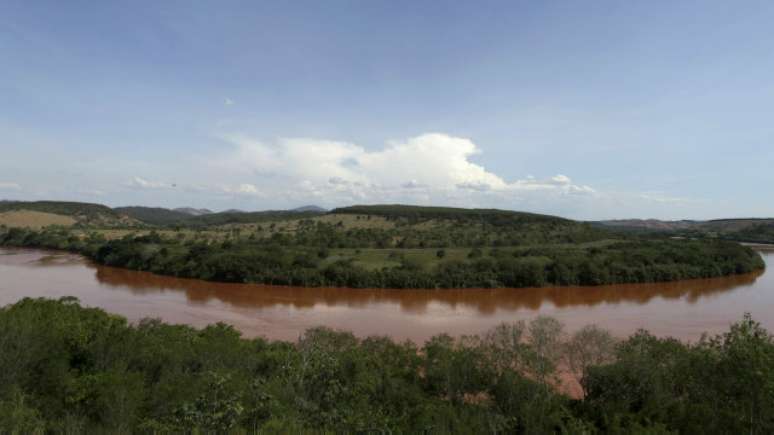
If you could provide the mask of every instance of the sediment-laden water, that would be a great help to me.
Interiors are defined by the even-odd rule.
[[[696,340],[704,332],[715,333],[727,330],[729,324],[740,319],[748,311],[769,330],[774,330],[774,274],[770,271],[732,277],[656,284],[617,285],[594,287],[556,287],[521,289],[402,290],[321,288],[309,288],[217,283],[160,276],[146,273],[95,265],[78,255],[37,250],[0,248],[0,306],[12,303],[24,297],[49,297],[76,296],[84,305],[100,307],[135,321],[145,317],[156,317],[168,322],[202,326],[219,321],[234,325],[247,336],[260,335],[275,339],[295,339],[305,329],[319,325],[352,331],[359,336],[383,335],[420,342],[433,335],[444,332],[454,335],[479,333],[499,323],[533,318],[538,315],[550,315],[565,323],[569,332],[589,323],[595,323],[623,337],[642,327],[660,335]],[[768,265],[774,264],[774,250],[762,246],[759,251]]]

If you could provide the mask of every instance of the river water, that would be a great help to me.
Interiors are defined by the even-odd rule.
[[[420,343],[432,336],[444,332],[455,335],[480,333],[499,323],[531,319],[539,315],[553,316],[563,322],[570,332],[590,323],[609,329],[617,336],[627,336],[641,327],[658,335],[696,341],[703,332],[721,333],[748,311],[768,329],[774,332],[774,271],[732,277],[653,284],[617,285],[594,287],[557,287],[522,289],[400,290],[323,288],[308,288],[217,283],[168,277],[96,265],[75,254],[35,250],[0,248],[0,305],[10,304],[24,297],[49,297],[76,296],[84,305],[98,307],[125,316],[132,322],[150,316],[172,323],[185,323],[199,327],[221,321],[233,325],[247,336],[263,336],[274,339],[294,340],[307,328],[320,325],[352,331],[358,336],[387,335],[399,340],[410,339]],[[774,265],[774,249],[759,248],[768,266]]]

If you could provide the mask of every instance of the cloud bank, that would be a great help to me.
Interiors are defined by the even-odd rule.
[[[260,141],[244,135],[232,135],[225,138],[233,145],[225,155],[215,159],[217,168],[243,177],[241,183],[224,190],[231,193],[256,194],[269,191],[294,198],[311,200],[327,198],[338,203],[395,201],[411,202],[448,203],[459,205],[502,205],[501,200],[513,201],[537,195],[559,198],[595,194],[593,187],[576,183],[565,175],[559,174],[543,179],[528,177],[521,179],[507,180],[471,160],[482,151],[472,140],[439,133],[429,133],[404,140],[388,142],[382,149],[370,150],[354,143],[307,138],[285,138],[270,142]]]
[[[17,183],[11,182],[0,182],[0,190],[21,190],[21,185]]]

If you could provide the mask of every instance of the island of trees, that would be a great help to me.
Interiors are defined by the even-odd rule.
[[[761,257],[751,249],[724,238],[700,237],[676,237],[660,233],[616,231],[606,227],[549,216],[500,210],[387,205],[346,207],[329,212],[307,211],[236,212],[180,217],[181,212],[136,207],[113,210],[103,206],[85,205],[81,211],[77,203],[19,203],[4,206],[17,210],[33,210],[39,213],[71,213],[73,225],[42,225],[37,228],[18,226],[0,226],[0,245],[62,249],[82,254],[100,264],[181,277],[228,282],[248,282],[280,285],[397,288],[457,288],[532,287],[552,285],[590,285],[657,282],[748,273],[765,267]]]

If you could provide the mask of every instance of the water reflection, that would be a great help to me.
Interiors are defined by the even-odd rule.
[[[96,279],[103,284],[128,290],[135,294],[144,295],[168,291],[184,292],[188,301],[195,303],[206,303],[213,300],[244,308],[272,308],[278,306],[291,306],[297,309],[312,309],[318,305],[358,308],[376,304],[397,304],[403,312],[414,314],[426,314],[429,303],[441,303],[453,309],[459,307],[473,308],[481,315],[492,314],[498,310],[538,310],[547,302],[558,308],[626,303],[647,304],[656,297],[669,300],[683,299],[692,304],[702,299],[754,284],[763,272],[751,274],[719,278],[664,283],[615,285],[592,287],[557,287],[510,289],[473,289],[401,290],[330,288],[314,288],[217,283],[161,276],[148,273],[101,266],[90,266],[96,268]]]
[[[307,328],[322,325],[351,331],[360,336],[378,334],[421,342],[438,333],[456,335],[480,333],[499,323],[532,318],[537,315],[550,315],[562,321],[571,331],[593,322],[621,336],[630,334],[641,327],[658,334],[693,340],[705,332],[715,333],[725,331],[730,323],[739,320],[744,312],[749,312],[767,328],[774,331],[774,274],[762,273],[713,279],[654,284],[514,289],[403,290],[286,287],[215,283],[169,277],[95,265],[76,255],[35,250],[0,250],[0,306],[28,297],[48,297],[77,296],[84,305],[100,307],[134,321],[147,317],[156,317],[168,322],[189,324],[200,327],[220,321],[232,324],[248,336],[262,335],[271,338],[293,340]],[[763,257],[770,265],[774,255],[770,250]]]

